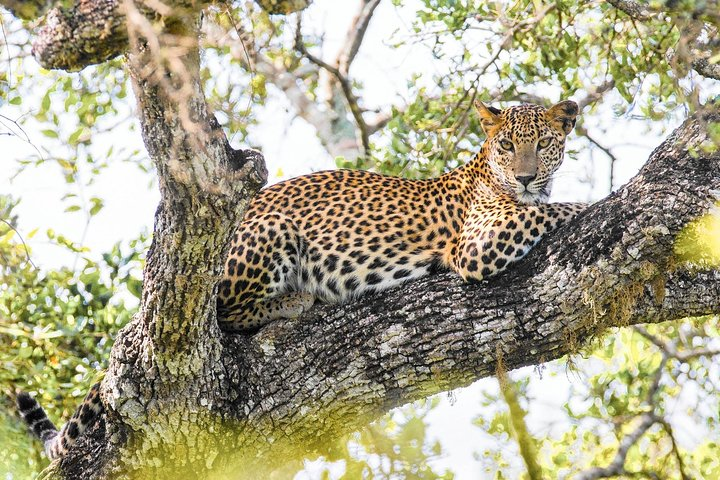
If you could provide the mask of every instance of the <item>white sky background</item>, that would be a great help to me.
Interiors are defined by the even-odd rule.
[[[77,185],[66,186],[59,166],[51,164],[28,168],[11,181],[10,177],[15,171],[15,161],[32,156],[33,148],[16,137],[0,136],[0,190],[22,200],[16,212],[19,216],[19,232],[25,236],[36,227],[53,229],[78,242],[82,241],[86,218],[80,213],[63,213],[68,204],[60,199],[68,190],[89,197],[95,195],[105,200],[105,207],[91,222],[84,238],[84,244],[91,249],[90,255],[98,256],[118,241],[135,238],[142,231],[152,231],[153,216],[159,197],[156,187],[149,188],[149,176],[132,164],[115,163],[99,176],[95,184],[80,192]],[[432,86],[432,74],[441,71],[443,66],[432,60],[427,49],[420,45],[394,51],[385,44],[397,28],[408,29],[413,11],[406,7],[404,13],[399,13],[387,1],[377,9],[351,73],[364,87],[362,94],[365,105],[382,107],[386,111],[391,104],[402,104],[408,78],[415,72],[423,72],[422,80]],[[313,128],[294,115],[283,95],[271,89],[267,106],[258,113],[259,126],[252,130],[252,141],[261,147],[272,175],[271,182],[279,181],[275,174],[281,169],[284,178],[336,166],[317,141]],[[482,478],[482,463],[473,458],[473,453],[488,447],[487,438],[469,421],[480,413],[480,398],[483,389],[496,390],[496,380],[487,379],[454,393],[452,403],[444,393],[441,406],[430,414],[430,436],[439,438],[447,454],[434,464],[452,469],[460,480]],[[651,149],[661,142],[662,136],[646,130],[646,123],[614,117],[609,106],[613,103],[611,96],[596,124],[585,125],[591,133],[598,127],[617,125],[605,134],[597,134],[621,160],[615,173],[615,187],[624,184],[646,160]],[[570,146],[582,150],[578,161],[567,161],[558,174],[552,201],[594,201],[608,194],[609,160],[597,151],[592,157],[583,144],[576,142]],[[561,406],[571,385],[580,379],[566,374],[564,364],[548,367],[541,379],[536,373],[529,393],[537,399],[530,404],[529,423],[535,435],[543,436],[559,431],[556,424],[564,418]],[[305,28],[325,31],[324,54],[331,59],[344,38],[346,28],[355,10],[355,1],[316,0],[304,16]],[[55,268],[61,265],[72,266],[76,259],[71,255],[48,244],[43,233],[28,240],[34,263],[41,268]],[[131,133],[118,129],[93,140],[105,150],[110,143],[144,150],[138,129]],[[0,107],[0,113],[13,119],[22,113],[22,107]],[[678,429],[679,438],[690,443],[698,440],[691,432]],[[31,138],[40,143],[40,132],[26,129]],[[517,379],[527,371],[514,373]],[[311,478],[307,473],[297,478]]]

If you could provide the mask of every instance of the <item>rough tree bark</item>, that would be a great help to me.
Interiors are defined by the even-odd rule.
[[[691,268],[677,261],[674,251],[676,237],[689,222],[713,208],[720,194],[720,155],[708,132],[720,122],[717,104],[689,119],[658,147],[642,170],[627,186],[591,207],[579,217],[541,242],[525,260],[500,278],[467,285],[451,273],[440,274],[349,305],[318,306],[298,321],[276,322],[253,336],[223,335],[216,324],[214,297],[229,239],[248,202],[266,176],[260,154],[232,150],[206,105],[198,75],[197,18],[190,14],[183,19],[166,19],[167,35],[141,42],[142,27],[128,36],[138,47],[129,57],[145,143],[157,167],[162,196],[157,212],[153,244],[148,255],[141,309],[117,339],[102,389],[108,414],[67,456],[49,466],[47,478],[207,478],[208,471],[257,478],[322,448],[339,435],[357,429],[391,408],[492,375],[501,363],[508,370],[551,360],[577,351],[587,339],[604,333],[609,327],[661,321],[720,312],[720,271]],[[184,48],[180,57],[158,58],[158,47]]]
[[[183,474],[200,476],[205,468],[228,470],[256,478],[301,456],[319,452],[334,438],[360,427],[395,406],[464,385],[494,373],[500,361],[505,369],[538,364],[575,352],[589,338],[604,333],[608,327],[663,321],[720,312],[720,270],[700,270],[678,263],[674,253],[675,238],[686,224],[711,209],[720,196],[720,152],[706,153],[708,122],[720,122],[720,115],[715,111],[691,118],[656,149],[644,168],[631,182],[540,243],[527,259],[503,276],[476,284],[466,284],[450,273],[433,276],[387,293],[342,306],[319,306],[297,321],[277,322],[253,336],[223,336],[218,334],[211,311],[204,317],[188,317],[162,293],[154,305],[155,314],[167,315],[167,330],[154,333],[144,328],[143,317],[150,314],[145,307],[116,345],[105,385],[114,409],[107,422],[55,467],[69,478],[88,478],[88,472],[137,474],[137,470],[160,477],[176,475],[162,469],[171,461],[190,469]],[[189,281],[172,269],[146,287],[146,298]],[[189,348],[184,336],[172,335],[188,323],[202,325],[208,331]],[[206,363],[192,353],[209,344],[214,354],[209,368],[190,368]],[[161,355],[159,344],[173,352],[173,370],[154,364]],[[158,223],[156,230],[187,222],[182,211],[167,214],[167,223]],[[122,376],[134,389],[115,389],[117,371],[125,368]],[[147,364],[119,361],[128,358],[144,358]],[[151,256],[158,257],[161,248],[156,241]],[[170,457],[166,447],[183,454]]]

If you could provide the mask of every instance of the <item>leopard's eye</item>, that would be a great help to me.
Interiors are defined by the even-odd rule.
[[[541,149],[548,147],[551,141],[552,140],[548,137],[541,139],[538,143],[538,148]]]
[[[501,140],[500,143],[501,148],[508,151],[513,151],[514,149],[513,143],[507,140]]]

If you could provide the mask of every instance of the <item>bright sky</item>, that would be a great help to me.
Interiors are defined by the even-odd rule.
[[[36,227],[52,228],[78,242],[82,240],[86,222],[80,213],[63,213],[68,204],[60,200],[69,190],[88,198],[95,195],[105,199],[105,208],[92,221],[85,233],[84,244],[91,249],[91,255],[98,255],[118,241],[135,238],[140,231],[151,231],[158,195],[155,187],[149,187],[149,176],[141,172],[134,165],[114,163],[99,177],[96,183],[82,191],[66,185],[57,165],[31,166],[11,181],[10,176],[15,170],[15,161],[32,154],[32,146],[14,137],[0,136],[0,145],[4,153],[0,170],[0,190],[23,200],[18,208],[20,232],[25,236]],[[414,71],[430,73],[443,67],[430,60],[427,50],[420,46],[392,52],[385,44],[396,28],[407,28],[412,14],[410,7],[400,15],[385,1],[378,8],[352,72],[365,86],[363,93],[366,104],[387,108],[392,103],[401,103],[406,81]],[[287,100],[275,91],[260,114],[259,125],[253,132],[253,141],[261,146],[272,176],[282,170],[283,178],[322,169],[334,168],[334,163],[320,146],[311,127],[294,116]],[[439,466],[452,468],[460,480],[481,478],[481,464],[472,456],[487,446],[487,440],[478,428],[472,426],[470,420],[480,412],[481,391],[496,389],[496,380],[487,379],[452,394],[453,402],[444,393],[441,406],[430,415],[430,436],[439,438],[448,454],[435,462]],[[583,149],[578,161],[567,161],[558,175],[552,200],[595,201],[608,193],[608,160],[599,153],[592,155],[578,141],[572,147]],[[604,107],[600,122],[604,128],[613,123],[618,125],[603,137],[621,160],[616,176],[615,187],[624,184],[643,164],[651,148],[659,144],[662,139],[652,132],[646,132],[628,118],[614,119],[609,107]],[[535,373],[530,392],[536,399],[530,406],[529,423],[536,434],[546,435],[557,431],[557,422],[563,418],[561,407],[567,396],[556,394],[568,390],[572,377],[565,374],[564,364],[545,371],[541,378]],[[343,40],[346,26],[354,9],[348,9],[349,2],[317,0],[304,17],[306,26],[325,29],[325,52],[334,52]],[[28,240],[34,263],[42,269],[74,264],[75,258],[50,246],[42,233]],[[139,133],[119,128],[94,141],[106,149],[110,143],[143,149]],[[23,113],[21,109],[6,107],[3,114],[14,119]],[[40,132],[27,130],[32,139],[39,139]],[[592,132],[596,125],[586,126]],[[297,478],[311,478],[306,474]]]

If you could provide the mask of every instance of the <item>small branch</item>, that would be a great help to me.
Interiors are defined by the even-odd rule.
[[[654,15],[652,11],[647,8],[647,6],[633,0],[608,0],[608,2],[616,8],[622,11],[631,17],[642,21],[651,19]]]
[[[649,412],[640,416],[641,421],[634,431],[625,436],[621,441],[617,452],[611,463],[606,467],[596,467],[585,471],[579,474],[576,478],[578,480],[592,480],[622,475],[627,473],[624,466],[629,450],[656,421],[655,416]]]
[[[360,10],[353,20],[348,31],[344,45],[337,57],[336,64],[340,72],[347,76],[349,71],[350,66],[358,52],[363,40],[373,14],[376,8],[379,4],[381,0],[361,0],[361,5]]]
[[[393,114],[388,112],[389,113],[383,113],[379,114],[375,122],[368,125],[368,134],[371,135],[380,130],[384,128],[390,121],[394,116]]]
[[[493,101],[498,101],[502,100],[509,101],[515,101],[523,103],[530,103],[548,107],[552,104],[549,99],[532,93],[518,92],[510,96],[506,96],[506,92],[496,89],[489,92],[488,93],[489,98]]]
[[[711,79],[720,80],[720,62],[711,63],[709,59],[717,57],[717,49],[713,49],[707,44],[696,44],[697,39],[704,28],[711,28],[707,35],[710,39],[717,38],[717,30],[714,26],[720,21],[718,0],[707,2],[697,2],[693,9],[683,9],[670,7],[670,2],[665,3],[667,12],[676,16],[673,20],[677,25],[685,24],[690,26],[689,30],[695,32],[687,35],[680,26],[681,38],[677,48],[677,55],[700,75]],[[608,0],[614,7],[630,16],[633,20],[646,21],[659,16],[663,11],[657,8],[632,0]],[[691,54],[688,47],[694,43]]]
[[[588,141],[594,145],[604,153],[614,163],[618,161],[618,159],[612,152],[609,148],[604,146],[591,136],[589,134],[585,128],[577,129],[578,134],[584,136]]]
[[[583,136],[593,145],[599,149],[607,156],[610,161],[610,169],[609,188],[610,192],[612,192],[614,184],[615,170],[615,166],[617,165],[618,159],[612,152],[609,148],[604,146],[591,136],[587,130],[582,126],[578,126],[576,130],[578,134]]]
[[[577,101],[578,106],[581,111],[586,107],[599,101],[604,95],[606,93],[614,88],[615,84],[614,78],[605,82],[593,89],[589,91],[585,97]]]
[[[673,343],[663,340],[656,336],[649,333],[643,326],[638,325],[633,327],[634,330],[652,343],[662,351],[665,356],[675,359],[681,362],[686,362],[689,360],[702,356],[711,357],[716,355],[720,355],[720,349],[716,349],[704,347],[700,347],[687,350],[678,350],[676,346]]]
[[[271,14],[288,14],[302,10],[309,6],[312,2],[312,0],[254,0],[265,10]]]
[[[528,430],[525,418],[527,413],[520,404],[518,396],[517,388],[513,380],[509,378],[500,361],[499,361],[496,375],[499,383],[500,390],[507,405],[509,410],[510,420],[519,448],[521,456],[526,466],[528,475],[531,480],[541,480],[543,477],[543,471],[538,461],[537,443]]]
[[[673,429],[669,423],[663,419],[658,419],[658,423],[660,423],[670,438],[673,452],[674,456],[675,455],[681,477],[682,480],[691,480],[690,475],[686,473],[686,468],[678,447],[675,437]]]
[[[309,53],[302,40],[301,25],[301,17],[298,15],[295,42],[295,49],[312,63],[332,74],[339,83],[357,126],[360,133],[361,140],[365,154],[370,153],[369,130],[367,124],[363,118],[358,99],[353,92],[350,80],[340,71],[338,67],[331,65],[319,58]]]

